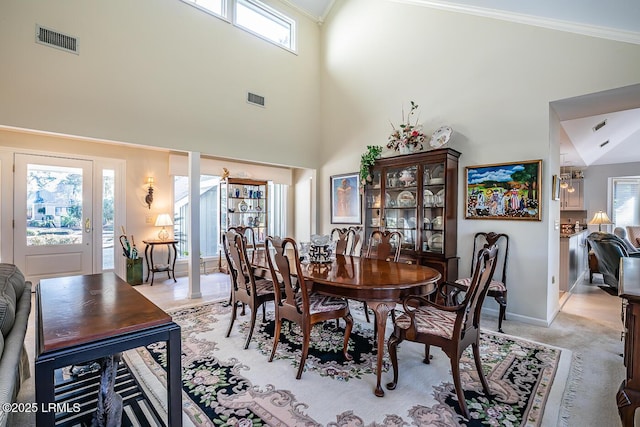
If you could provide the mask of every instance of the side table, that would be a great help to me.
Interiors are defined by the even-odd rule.
[[[175,265],[177,257],[177,250],[176,246],[177,240],[142,240],[146,244],[145,251],[145,260],[147,267],[147,277],[145,281],[149,282],[149,276],[151,276],[151,287],[153,284],[154,276],[156,272],[167,272],[168,278],[173,278],[174,282],[178,282],[175,278]],[[154,248],[159,245],[163,245],[167,247],[167,264],[158,264],[154,263],[153,254]]]

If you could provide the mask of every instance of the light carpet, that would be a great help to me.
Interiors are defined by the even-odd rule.
[[[183,414],[185,425],[208,426],[394,426],[411,425],[426,426],[487,425],[524,426],[557,426],[571,360],[570,351],[494,332],[483,331],[481,341],[483,365],[493,396],[484,396],[469,348],[461,359],[461,376],[472,420],[466,420],[460,415],[453,387],[449,359],[438,348],[432,348],[433,359],[429,365],[422,364],[424,345],[404,341],[398,348],[399,378],[397,390],[386,390],[383,399],[374,395],[376,358],[374,349],[372,324],[365,322],[361,303],[351,304],[355,322],[350,341],[351,362],[345,361],[341,353],[343,329],[330,322],[314,327],[310,352],[301,380],[295,379],[300,350],[297,326],[285,324],[275,360],[269,364],[273,330],[273,306],[267,306],[267,323],[261,323],[261,312],[248,350],[243,349],[248,326],[248,316],[239,316],[229,338],[225,338],[231,308],[222,301],[167,311],[182,328]],[[165,354],[163,342],[126,353],[125,359],[152,399],[165,406]],[[385,356],[382,378],[383,386],[392,378],[388,360]]]

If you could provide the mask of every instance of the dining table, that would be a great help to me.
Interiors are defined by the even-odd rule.
[[[301,262],[301,269],[304,279],[312,283],[312,290],[323,294],[366,302],[367,306],[375,313],[377,354],[376,372],[377,378],[374,394],[379,397],[385,396],[381,385],[381,374],[384,349],[386,324],[389,312],[405,297],[411,295],[427,295],[434,292],[442,274],[430,267],[414,264],[387,261],[354,256],[337,255],[325,263]],[[268,271],[267,251],[263,249],[254,252],[252,266]],[[297,274],[296,268],[291,268],[292,274]],[[289,259],[294,262],[293,254]]]

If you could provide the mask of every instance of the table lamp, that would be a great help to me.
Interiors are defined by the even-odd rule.
[[[158,238],[163,241],[167,240],[169,238],[169,234],[165,227],[168,226],[172,226],[173,224],[172,220],[169,214],[165,213],[158,215],[154,226],[162,226],[162,228],[158,234]]]
[[[591,221],[588,223],[591,225],[595,225],[597,224],[599,228],[598,231],[601,232],[601,228],[602,224],[611,224],[611,222],[607,214],[603,211],[597,211]]]

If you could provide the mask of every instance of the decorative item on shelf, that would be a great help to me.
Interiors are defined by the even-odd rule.
[[[148,192],[145,198],[145,202],[148,206],[149,210],[151,207],[151,205],[153,201],[153,191],[154,191],[153,187],[154,181],[154,177],[150,176],[147,179],[146,183],[148,187]]]
[[[166,213],[161,214],[156,218],[155,226],[162,227],[158,234],[158,238],[163,241],[168,240],[169,236],[169,232],[164,228],[167,226],[172,226],[173,222],[170,215]]]
[[[361,155],[360,170],[359,175],[361,192],[364,192],[364,187],[373,181],[373,178],[370,171],[371,167],[375,164],[376,160],[380,158],[383,148],[382,146],[367,146],[367,151]]]
[[[452,128],[448,126],[443,126],[434,131],[430,139],[429,145],[435,149],[440,148],[446,144],[450,139],[453,132]]]
[[[602,226],[603,224],[607,225],[612,224],[606,212],[602,211],[597,211],[591,221],[588,223],[591,225],[598,225],[598,231],[601,232],[602,230]]]
[[[410,169],[403,169],[400,174],[399,181],[403,182],[405,187],[408,186],[415,185],[415,176],[414,172]]]
[[[230,174],[229,170],[227,168],[223,167],[223,173],[221,177],[221,180],[226,180],[226,178],[228,178]]]
[[[239,208],[241,212],[246,212],[248,209],[248,204],[243,200],[238,204],[238,208]]]
[[[411,124],[411,119],[418,107],[418,105],[413,101],[411,101],[411,108],[405,120],[404,107],[402,111],[402,117],[403,123],[396,127],[391,123],[393,131],[388,139],[387,148],[398,151],[402,154],[408,154],[422,149],[426,137],[422,131],[422,125],[417,124],[417,118],[415,123]]]

